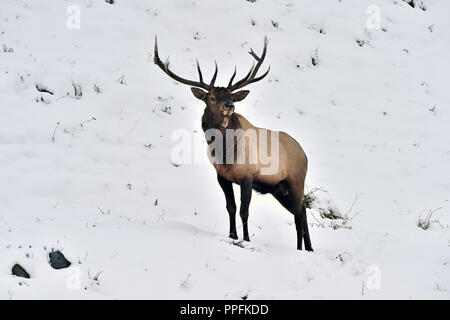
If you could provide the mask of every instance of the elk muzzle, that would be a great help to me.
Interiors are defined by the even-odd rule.
[[[230,118],[233,113],[235,108],[233,103],[231,100],[227,100],[229,101],[226,101],[222,108],[223,119],[221,125],[223,126],[221,127],[227,128]]]
[[[226,116],[232,115],[232,114],[234,111],[234,105],[232,101],[227,101],[226,103],[225,101],[224,107],[222,111],[223,111],[223,115]]]

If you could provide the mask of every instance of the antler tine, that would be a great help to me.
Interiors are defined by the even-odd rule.
[[[203,83],[203,78],[200,66],[197,57],[196,59],[196,63],[199,76],[200,83]]]
[[[206,90],[210,90],[211,86],[204,83],[202,77],[202,75],[198,61],[197,62],[197,69],[199,74],[200,80],[200,82],[185,79],[179,76],[172,72],[169,68],[169,62],[163,63],[161,60],[159,56],[157,40],[157,36],[155,36],[154,57],[154,63],[162,70],[168,75],[175,80],[181,83],[192,86],[202,88]]]
[[[267,49],[267,45],[268,41],[267,36],[265,36],[264,43],[263,52],[261,57],[260,57],[254,52],[252,48],[250,50],[249,54],[252,55],[255,60],[260,61],[261,59],[264,60]]]
[[[270,64],[269,66],[265,73],[262,75],[256,78],[255,78],[248,83],[251,83],[256,82],[263,79],[265,77],[266,77],[270,70]]]
[[[154,63],[159,65],[159,62],[161,62],[159,58],[158,49],[157,36],[155,36],[154,51]]]
[[[217,76],[218,70],[218,66],[216,61],[214,61],[215,65],[215,71],[213,76],[209,85],[211,87],[213,87]]]
[[[228,84],[228,88],[230,88],[232,85],[232,83],[236,75],[236,71],[237,71],[236,65],[235,64],[234,72]]]
[[[256,76],[257,73],[265,58],[267,50],[267,44],[268,42],[267,35],[264,40],[264,43],[263,52],[261,55],[261,57],[259,57],[254,53],[252,49],[251,50],[249,53],[255,58],[258,62],[252,74],[252,77]]]
[[[231,91],[235,90],[239,88],[240,88],[241,84],[242,84],[248,80],[251,75],[253,70],[254,70],[255,65],[253,61],[253,63],[252,66],[249,71],[247,75],[243,78],[237,82],[233,85],[230,87]]]
[[[256,67],[253,62],[253,66],[248,75],[233,85],[229,84],[229,88],[233,91],[237,89],[241,88],[247,85],[258,81],[263,79],[268,74],[270,70],[270,65],[267,71],[262,75],[258,77],[255,78],[255,77],[265,58],[267,50],[268,39],[265,36],[263,51],[260,57],[251,49],[250,49],[249,53],[257,62]]]
[[[250,50],[249,54],[252,55],[255,60],[259,61],[260,60],[260,56],[259,58],[254,52],[253,49],[250,49]]]

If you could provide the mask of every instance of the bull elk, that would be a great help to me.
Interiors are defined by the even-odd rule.
[[[252,195],[252,189],[264,194],[270,193],[289,211],[293,214],[297,233],[297,249],[302,250],[302,239],[304,239],[306,250],[312,251],[307,221],[306,209],[303,204],[304,186],[307,169],[307,157],[298,142],[286,133],[273,131],[267,129],[256,127],[240,114],[234,112],[236,103],[242,100],[249,94],[249,90],[235,91],[248,85],[259,81],[266,77],[270,70],[259,76],[256,76],[265,58],[267,49],[267,38],[265,38],[263,51],[260,57],[251,49],[249,53],[257,62],[243,78],[233,84],[236,73],[236,66],[227,87],[214,86],[218,71],[217,63],[215,63],[215,69],[212,79],[208,85],[204,82],[200,66],[197,59],[197,69],[199,77],[199,81],[188,80],[177,75],[169,69],[169,63],[161,61],[158,52],[157,38],[155,36],[154,57],[154,63],[164,72],[176,81],[190,86],[194,96],[206,104],[202,118],[202,128],[207,137],[208,147],[211,152],[212,139],[206,134],[213,129],[222,133],[223,143],[229,133],[238,130],[245,132],[252,131],[258,133],[260,138],[252,140],[245,136],[243,140],[237,136],[233,136],[231,148],[224,146],[223,159],[232,152],[232,161],[218,161],[210,155],[210,159],[217,172],[217,180],[225,195],[226,203],[230,223],[229,238],[238,239],[235,220],[236,206],[232,183],[240,185],[240,215],[243,227],[243,239],[250,242],[248,228],[249,206]],[[264,141],[261,141],[261,136],[278,136],[278,169],[268,174],[262,174],[265,165],[258,159],[250,164],[248,155],[246,155],[244,163],[235,161],[241,154],[250,150],[259,150]],[[238,143],[244,141],[244,148],[238,148]],[[218,151],[213,149],[212,155]]]

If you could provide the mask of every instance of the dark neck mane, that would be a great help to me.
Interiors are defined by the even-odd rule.
[[[225,129],[239,129],[240,127],[240,123],[238,118],[236,114],[234,112],[231,116],[228,122],[228,124],[226,128],[224,128],[221,124],[223,119],[222,117],[218,117],[206,107],[203,114],[202,119],[202,128],[204,132],[209,129],[218,129],[225,133]]]
[[[217,116],[206,107],[203,114],[202,119],[202,128],[205,133],[209,129],[217,129],[221,131],[223,138],[223,162],[222,166],[229,166],[226,164],[226,156],[227,152],[226,143],[226,133],[227,135],[226,129],[233,129],[235,130],[241,128],[238,116],[234,113],[230,116],[227,127],[225,128],[221,125],[223,120],[222,116]],[[234,140],[235,142],[234,149],[234,153],[236,156],[236,143],[237,141],[235,136]],[[212,155],[214,156],[215,152],[213,150]],[[209,145],[212,141],[207,142]]]

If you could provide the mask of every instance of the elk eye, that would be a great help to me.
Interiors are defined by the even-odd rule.
[[[211,96],[210,99],[211,102],[215,102],[216,101],[215,97]]]

